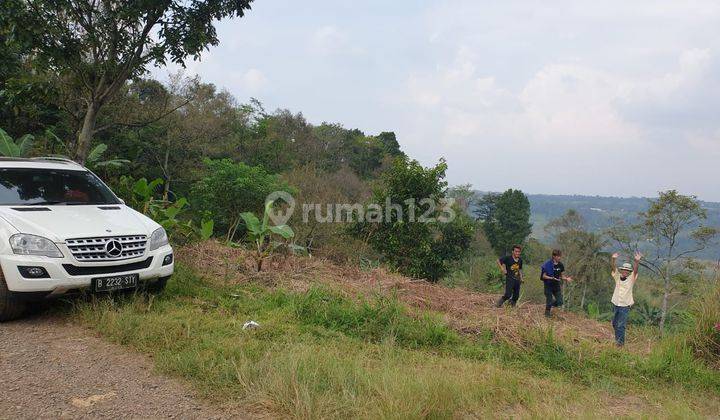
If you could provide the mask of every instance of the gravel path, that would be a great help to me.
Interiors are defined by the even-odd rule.
[[[235,409],[210,407],[196,399],[189,387],[180,382],[153,372],[152,363],[149,359],[124,347],[108,343],[84,329],[48,315],[40,315],[25,320],[0,324],[0,418],[16,419],[23,418],[187,418],[219,419],[248,417]]]

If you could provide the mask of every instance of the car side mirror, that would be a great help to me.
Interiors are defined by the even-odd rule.
[[[119,199],[120,203],[124,205],[127,204],[124,202],[126,201],[120,198]]]

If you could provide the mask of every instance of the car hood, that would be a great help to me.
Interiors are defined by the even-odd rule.
[[[62,242],[67,239],[89,237],[142,234],[150,235],[159,225],[147,217],[124,205],[101,206],[93,205],[55,205],[45,207],[40,211],[29,211],[30,207],[0,207],[0,216],[15,228],[18,232],[42,236],[56,242]]]

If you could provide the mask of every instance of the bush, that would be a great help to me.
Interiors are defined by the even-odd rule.
[[[693,318],[694,322],[694,328],[690,334],[690,342],[697,356],[720,367],[720,286],[716,286],[709,291],[691,305],[690,314]]]
[[[371,193],[369,185],[361,180],[349,167],[345,166],[334,172],[328,172],[318,169],[314,163],[291,170],[282,176],[297,190],[296,200],[297,206],[293,215],[288,222],[293,228],[296,234],[295,239],[298,244],[306,247],[309,253],[343,263],[349,262],[357,263],[367,258],[375,259],[379,258],[366,244],[348,234],[345,225],[341,223],[323,223],[319,222],[314,209],[307,214],[301,209],[301,205],[308,204],[349,203],[362,203],[368,200]],[[320,213],[323,217],[327,211],[323,209]]]
[[[208,212],[215,221],[216,230],[225,233],[229,241],[233,239],[241,223],[241,213],[248,211],[261,212],[267,196],[273,191],[292,191],[285,182],[281,181],[278,176],[268,173],[261,167],[248,166],[242,163],[234,163],[231,159],[213,160],[208,159],[204,162],[207,167],[207,175],[193,186],[191,195],[199,210]]]
[[[434,167],[425,168],[416,161],[403,157],[395,160],[391,168],[383,175],[381,184],[373,193],[372,204],[384,210],[385,214],[390,213],[389,205],[401,210],[402,218],[393,209],[391,218],[381,216],[382,221],[364,221],[353,226],[352,231],[358,238],[366,239],[375,250],[383,255],[387,263],[406,275],[435,281],[442,277],[449,271],[452,262],[457,261],[467,250],[473,238],[474,225],[467,215],[456,207],[452,209],[455,213],[455,217],[448,221],[441,220],[441,216],[448,216],[444,205],[447,184],[444,180],[447,166],[444,160]],[[416,218],[425,217],[426,221],[410,220],[409,215],[414,213]],[[409,209],[414,201],[414,211]],[[427,204],[428,199],[435,207]]]
[[[249,240],[253,245],[254,251],[253,256],[255,260],[258,273],[262,270],[262,264],[265,259],[270,257],[277,248],[284,245],[292,248],[292,244],[272,240],[275,238],[281,238],[286,241],[294,237],[294,232],[288,225],[269,225],[269,214],[275,201],[268,200],[265,205],[262,221],[252,212],[247,212],[241,213],[241,217],[245,223]]]
[[[214,232],[214,221],[190,211],[191,207],[187,199],[182,196],[173,201],[157,197],[164,181],[159,178],[149,182],[144,178],[136,180],[129,176],[121,176],[119,183],[119,190],[128,205],[159,223],[167,232],[169,239],[175,244],[184,244],[194,240],[208,240]]]
[[[652,304],[645,298],[638,296],[638,297],[629,317],[628,322],[635,325],[658,325],[661,315],[660,309]]]
[[[497,264],[497,258],[493,255],[488,255],[478,256],[474,255],[464,259],[456,265],[456,269],[449,275],[442,280],[442,284],[448,286],[453,287],[457,286],[480,292],[496,293],[503,289],[505,279]]]

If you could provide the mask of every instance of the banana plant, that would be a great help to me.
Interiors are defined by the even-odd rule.
[[[30,134],[25,134],[14,141],[4,130],[0,128],[0,155],[7,157],[23,157],[27,156],[31,149],[35,137]]]
[[[101,160],[108,148],[107,144],[100,143],[91,150],[88,155],[86,159],[85,165],[92,170],[93,169],[105,167],[113,167],[117,168],[121,166],[130,162],[129,160],[116,158],[105,160]]]
[[[636,323],[643,325],[656,325],[659,323],[661,316],[661,310],[658,308],[650,304],[647,300],[639,299],[639,302],[637,302],[633,310],[634,314],[633,319]]]
[[[178,217],[188,209],[188,200],[182,197],[173,203],[165,206],[153,206],[149,212],[151,217],[163,226],[171,239],[180,237],[187,241],[192,238],[197,238],[201,240],[207,240],[212,236],[214,229],[214,220],[201,220],[199,228],[194,224],[193,220],[183,220]]]
[[[156,190],[164,183],[160,177],[149,182],[146,178],[142,178],[132,183],[132,206],[159,223],[167,232],[170,239],[184,243],[194,239],[207,240],[212,236],[214,231],[214,220],[203,219],[197,224],[188,217],[189,203],[187,199],[182,197],[173,202],[156,198]]]
[[[160,177],[149,182],[146,178],[141,178],[134,183],[132,187],[133,201],[134,206],[145,215],[149,215],[155,207],[162,205],[161,201],[156,199],[154,195],[156,188],[164,182]]]
[[[101,160],[108,148],[107,144],[101,143],[90,150],[85,161],[85,166],[92,170],[107,167],[111,167],[118,168],[125,164],[130,163],[130,160],[125,159],[115,158],[105,160]],[[66,154],[70,155],[70,151],[65,143],[50,129],[45,129],[45,136],[53,142],[63,148]],[[60,157],[67,157],[61,154],[56,156]]]
[[[239,214],[246,224],[248,239],[255,245],[254,257],[258,273],[262,270],[263,261],[272,255],[272,254],[283,242],[273,241],[273,236],[278,236],[286,240],[288,240],[294,237],[294,231],[287,225],[269,225],[269,214],[275,201],[268,201],[265,205],[263,217],[261,222],[253,212],[246,212]]]

